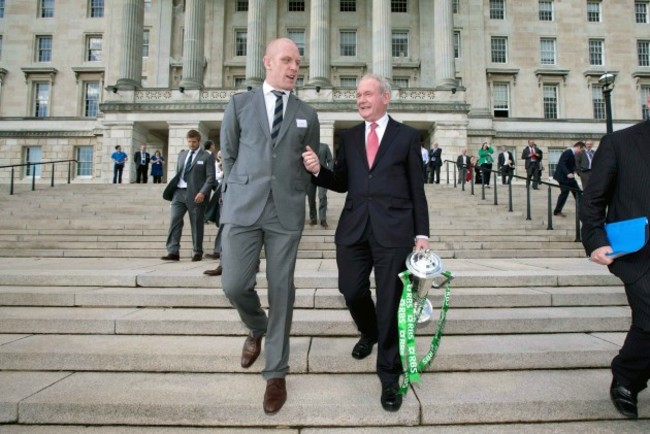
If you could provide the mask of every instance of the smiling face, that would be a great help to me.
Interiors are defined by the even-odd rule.
[[[385,115],[390,101],[390,91],[382,91],[379,81],[372,77],[362,78],[357,87],[357,104],[358,112],[365,121],[371,122],[375,122]]]
[[[272,41],[268,46],[263,61],[266,71],[266,82],[275,89],[290,91],[294,89],[301,60],[298,48],[292,40],[286,38],[283,38]]]

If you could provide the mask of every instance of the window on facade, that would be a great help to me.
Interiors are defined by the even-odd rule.
[[[242,88],[244,85],[245,81],[245,77],[243,76],[234,76],[233,79],[233,84],[235,88]]]
[[[540,63],[543,65],[556,65],[556,38],[540,38]]]
[[[641,2],[637,1],[636,3],[635,1],[635,15],[636,23],[646,23],[650,22],[648,15],[648,2]]]
[[[452,13],[459,13],[459,0],[452,0]]]
[[[563,148],[549,148],[548,152],[549,172],[549,177],[553,176],[558,164],[560,158],[565,149]]]
[[[29,146],[25,148],[25,153],[24,155],[25,159],[24,164],[36,163],[40,163],[42,160],[42,150],[40,146]],[[38,164],[32,166],[25,166],[25,176],[30,176],[34,175],[40,178],[42,171],[42,165]]]
[[[148,30],[144,30],[143,33],[143,41],[142,52],[143,57],[149,57],[150,39],[150,31]]]
[[[90,82],[84,82],[84,117],[97,117],[99,110],[100,87],[100,83],[96,81]]]
[[[37,36],[36,39],[36,62],[50,62],[52,59],[52,36]]]
[[[305,0],[289,0],[288,3],[288,11],[291,12],[304,12],[305,10]]]
[[[640,91],[640,95],[641,101],[640,100],[641,110],[641,115],[643,120],[647,120],[650,118],[649,113],[649,108],[647,105],[647,98],[650,93],[650,85],[641,85]]]
[[[340,79],[340,86],[346,88],[356,88],[357,84],[357,77],[355,76],[341,76]]]
[[[408,0],[391,0],[391,12],[394,13],[407,13],[408,11]]]
[[[33,85],[33,109],[32,113],[34,117],[47,117],[48,115],[49,100],[50,82],[34,82]]]
[[[490,8],[490,19],[494,19],[503,20],[505,17],[505,0],[490,0],[489,4]]]
[[[339,8],[340,12],[356,12],[356,0],[340,0],[339,3]]]
[[[408,57],[409,53],[409,33],[406,31],[392,31],[392,57]]]
[[[54,0],[40,0],[39,7],[40,11],[39,12],[39,16],[43,18],[55,17],[54,16]]]
[[[249,2],[248,0],[236,0],[236,11],[239,12],[248,12]]]
[[[539,0],[539,21],[553,21],[553,1],[549,0]]]
[[[0,0],[0,18],[4,18],[5,4],[5,0]]]
[[[493,85],[492,101],[493,103],[493,113],[494,117],[509,117],[509,103],[510,99],[509,90],[509,83],[505,82],[494,82]]]
[[[86,61],[103,61],[102,50],[102,45],[103,41],[102,36],[98,35],[95,35],[86,37]]]
[[[297,46],[299,50],[299,54],[304,57],[305,51],[305,30],[295,30],[288,30],[288,36]]]
[[[646,40],[637,41],[637,45],[638,61],[639,66],[650,66],[650,41]]]
[[[587,1],[587,18],[588,22],[601,22],[601,1]]]
[[[407,77],[394,77],[393,80],[393,87],[396,88],[404,88],[404,89],[409,87],[409,78]]]
[[[104,0],[89,0],[89,17],[93,18],[98,17],[103,17],[104,15]]]
[[[546,84],[543,87],[543,97],[544,119],[558,119],[558,86],[554,84],[550,85]]]
[[[600,66],[604,65],[604,40],[600,39],[589,39],[589,55],[590,65]]]
[[[247,31],[240,31],[235,31],[235,56],[247,56]]]
[[[76,176],[92,176],[93,154],[93,146],[80,146],[76,148],[75,157],[77,161],[77,165]]]
[[[507,63],[507,37],[491,37],[491,59],[492,63]]]
[[[592,84],[592,94],[593,114],[593,118],[599,120],[605,120],[606,116],[605,110],[606,112],[605,102],[602,91],[602,87],[597,84]]]
[[[345,57],[356,56],[356,48],[357,44],[356,39],[357,34],[356,31],[340,31],[340,56]]]
[[[304,86],[304,77],[305,76],[301,75],[296,78],[296,87],[300,87],[299,88]]]
[[[461,35],[460,31],[454,31],[453,37],[453,41],[454,57],[455,58],[457,59],[461,57]]]

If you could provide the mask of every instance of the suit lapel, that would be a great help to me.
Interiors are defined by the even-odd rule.
[[[275,147],[280,142],[285,134],[291,126],[295,121],[298,106],[296,98],[291,92],[289,96],[286,109],[284,113],[282,122],[278,136],[275,142]]]
[[[364,122],[354,127],[353,132],[353,138],[352,147],[358,152],[359,156],[364,162],[365,167],[369,169],[368,165],[368,161],[366,149],[365,126],[365,122]]]
[[[253,99],[253,106],[256,111],[258,120],[260,123],[260,130],[263,131],[268,141],[271,139],[271,135],[265,101],[264,93],[261,87],[258,87],[250,92],[254,92]]]
[[[375,167],[381,159],[388,151],[388,149],[393,142],[399,130],[399,124],[390,117],[385,131],[379,146],[378,152],[373,163],[373,167]]]

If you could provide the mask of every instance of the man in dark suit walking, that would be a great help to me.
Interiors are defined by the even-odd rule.
[[[339,290],[343,294],[352,317],[362,336],[351,352],[354,358],[362,359],[371,354],[373,345],[378,342],[377,372],[382,385],[381,404],[386,411],[398,411],[402,402],[398,383],[402,369],[398,346],[397,313],[402,287],[398,274],[405,269],[405,259],[411,251],[428,248],[429,224],[427,204],[422,179],[423,164],[420,149],[420,135],[418,131],[394,120],[386,114],[391,94],[389,84],[385,78],[371,74],[363,77],[357,87],[357,108],[364,122],[348,130],[342,135],[334,169],[330,171],[319,165],[317,154],[309,150],[303,155],[305,166],[314,176],[313,183],[340,192],[348,192],[335,236],[339,277]],[[370,286],[370,274],[374,267],[376,290],[376,306],[371,297]]]
[[[542,167],[541,163],[543,156],[543,152],[537,146],[533,140],[528,140],[528,146],[524,148],[521,158],[525,160],[525,168],[527,172],[526,187],[529,187],[532,179],[532,188],[536,190],[539,188],[538,185],[540,181]]]
[[[147,183],[148,177],[148,172],[150,161],[150,154],[146,150],[146,146],[141,144],[140,150],[136,152],[134,158],[134,162],[136,166],[136,183]]]
[[[555,170],[553,177],[560,185],[560,191],[554,211],[553,215],[565,217],[562,211],[568,197],[569,191],[576,197],[577,193],[580,189],[576,179],[576,159],[581,153],[585,146],[584,142],[580,141],[574,144],[572,148],[565,150],[561,155]]]
[[[614,259],[606,254],[612,253],[603,224],[650,215],[650,196],[647,189],[650,184],[650,121],[645,121],[631,127],[604,136],[593,159],[592,166],[593,174],[585,190],[580,209],[580,217],[582,221],[582,239],[587,253],[592,261],[609,267],[610,271],[623,281],[632,313],[632,324],[620,352],[611,363],[613,378],[610,388],[610,397],[619,412],[629,418],[637,418],[637,394],[646,387],[650,376],[650,244],[646,244],[640,251]]]
[[[225,293],[249,331],[242,350],[241,366],[248,369],[260,355],[262,337],[265,336],[265,352],[266,364],[261,376],[267,381],[263,404],[264,413],[273,414],[280,410],[286,401],[287,393],[285,378],[289,370],[289,339],[295,295],[294,275],[298,246],[304,226],[305,214],[305,198],[310,182],[310,174],[303,168],[302,153],[308,145],[318,152],[320,140],[320,127],[316,111],[291,93],[295,86],[301,60],[298,48],[291,39],[283,38],[269,42],[263,60],[267,76],[261,87],[233,96],[225,110],[221,131],[221,148],[223,159],[223,204],[220,221],[224,226],[222,236],[222,284]],[[268,317],[255,290],[256,272],[262,246],[265,250],[269,306]]]
[[[577,159],[578,174],[581,180],[583,190],[586,189],[589,179],[591,175],[592,163],[595,152],[592,148],[593,144],[591,140],[587,140],[585,143],[585,148],[584,150]]]
[[[503,145],[497,159],[498,165],[498,169],[501,173],[502,177],[502,184],[506,185],[510,183],[513,177],[514,173],[514,159],[512,153]]]
[[[192,236],[193,248],[192,262],[201,261],[203,254],[203,244],[205,205],[215,182],[215,165],[213,155],[200,147],[201,135],[197,130],[189,130],[186,137],[189,148],[180,152],[176,167],[176,174],[165,189],[164,196],[171,199],[171,218],[166,247],[168,253],[160,259],[174,261],[179,261],[180,240],[182,235],[183,221],[185,213],[189,213]]]
[[[436,141],[430,151],[429,156],[429,164],[431,168],[429,182],[439,184],[440,182],[440,174],[442,163],[441,154],[442,150]]]

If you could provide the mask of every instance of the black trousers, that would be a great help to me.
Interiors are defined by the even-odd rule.
[[[380,246],[368,223],[362,239],[353,245],[345,245],[337,244],[337,264],[339,272],[339,289],[345,299],[351,315],[359,331],[363,334],[378,340],[377,373],[382,383],[397,383],[402,372],[402,365],[399,357],[397,315],[402,288],[398,274],[406,269],[405,259],[412,250],[412,246],[392,248]],[[369,275],[374,267],[375,272],[376,290],[376,306],[371,297]]]
[[[527,171],[526,187],[529,187],[532,178],[533,187],[534,189],[538,188],[538,183],[539,185],[541,175],[540,174],[539,165],[539,161],[531,161],[528,166]]]
[[[509,184],[511,181],[513,177],[514,173],[514,169],[511,167],[503,166],[501,169],[502,180],[502,184]]]
[[[575,180],[576,179],[570,179],[566,182],[559,182],[560,188],[560,194],[559,194],[554,212],[561,212],[565,204],[567,199],[570,191],[573,195],[575,199],[576,195],[576,189],[579,190],[579,186]],[[575,190],[570,190],[570,188],[575,189]]]
[[[619,353],[613,360],[611,366],[613,375],[620,383],[631,391],[637,393],[647,387],[647,383],[650,378],[650,271],[635,283],[625,285],[625,290],[632,313],[632,325],[627,335],[624,343]]]
[[[138,164],[136,170],[136,183],[141,183],[141,182],[146,184],[148,179],[147,175],[148,169],[148,165],[142,165]]]

